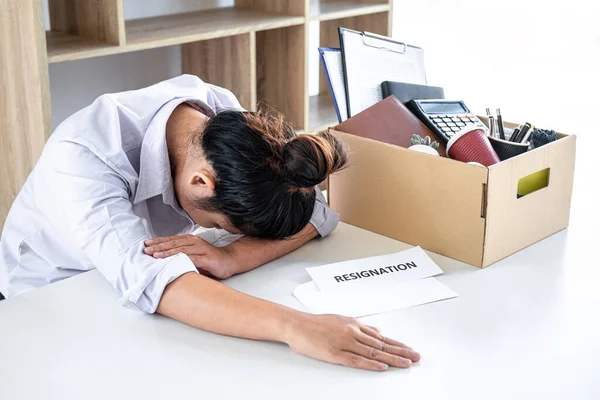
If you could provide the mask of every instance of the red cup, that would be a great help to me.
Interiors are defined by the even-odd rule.
[[[474,125],[468,125],[451,137],[447,145],[447,156],[458,161],[469,162],[477,162],[487,167],[500,162],[499,158],[486,135],[485,131]]]

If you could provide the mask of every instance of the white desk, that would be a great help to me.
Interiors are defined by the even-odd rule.
[[[460,294],[459,298],[365,318],[367,323],[381,327],[386,335],[402,340],[421,352],[423,361],[409,369],[375,373],[332,365],[299,356],[283,345],[218,336],[192,328],[160,316],[149,316],[122,308],[116,303],[117,295],[100,274],[94,271],[0,303],[0,399],[221,399],[401,399],[600,399],[600,325],[598,321],[600,298],[598,259],[592,252],[592,240],[578,224],[590,221],[583,213],[581,219],[573,220],[571,229],[559,233],[483,271],[434,254],[433,258],[446,272],[441,281]],[[407,245],[343,224],[326,240],[315,241],[289,256],[227,282],[230,286],[255,296],[301,308],[291,293],[295,286],[310,280],[303,267],[403,250]]]

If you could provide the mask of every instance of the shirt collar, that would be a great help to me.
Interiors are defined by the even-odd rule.
[[[214,110],[204,102],[196,98],[176,98],[163,105],[152,119],[148,126],[142,142],[138,185],[134,201],[134,205],[139,203],[155,196],[162,194],[163,202],[172,207],[183,216],[189,217],[176,199],[166,141],[166,125],[169,117],[177,106],[185,102],[191,102],[200,107],[200,111],[204,112],[210,116],[214,115]]]

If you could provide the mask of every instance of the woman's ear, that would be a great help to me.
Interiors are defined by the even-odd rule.
[[[215,181],[213,176],[208,170],[202,170],[193,172],[188,181],[188,184],[192,187],[194,191],[200,192],[204,192],[205,195],[211,195],[215,188]]]

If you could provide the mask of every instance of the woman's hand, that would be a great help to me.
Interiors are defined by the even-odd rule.
[[[410,367],[412,363],[420,360],[420,354],[400,342],[382,336],[378,329],[365,325],[353,318],[344,317],[335,315],[318,315],[302,314],[299,319],[291,324],[286,341],[291,348],[299,354],[329,362],[367,370],[382,371],[387,370],[389,366],[404,368]]]
[[[200,273],[220,279],[224,279],[228,278],[236,273],[237,266],[235,258],[229,247],[216,247],[200,238],[193,235],[182,235],[184,236],[161,237],[145,241],[146,248],[143,252],[155,258],[165,258],[180,253],[186,254],[192,261]]]

